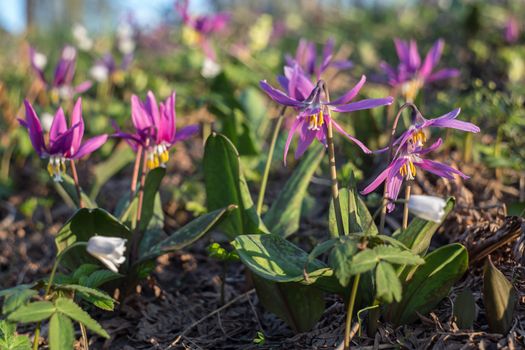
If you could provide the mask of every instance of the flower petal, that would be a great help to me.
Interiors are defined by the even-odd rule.
[[[368,154],[372,153],[372,152],[366,145],[356,138],[350,135],[337,123],[332,119],[331,121],[333,126],[334,126],[335,130],[344,136],[361,148],[364,152]]]
[[[39,156],[43,156],[43,154],[47,151],[44,140],[42,127],[39,119],[31,104],[30,104],[28,100],[24,100],[24,104],[26,112],[26,117],[25,121],[19,119],[19,121],[22,125],[28,129],[28,131],[32,145]]]
[[[326,104],[328,105],[340,105],[345,104],[352,100],[354,98],[355,98],[366,81],[366,76],[364,75],[363,74],[360,80],[353,88],[337,99],[332,101],[329,103]]]
[[[79,125],[74,131],[71,152],[73,154],[77,152],[80,147],[84,133],[84,123],[82,115],[82,99],[78,98],[73,109],[71,116],[71,125]]]
[[[287,156],[292,139],[297,129],[303,121],[303,119],[301,118],[296,118],[290,128],[285,145],[284,152],[283,160],[284,166],[286,166],[286,162]]]
[[[426,159],[423,158],[421,162],[413,163],[417,166],[438,176],[452,180],[454,179],[453,174],[458,175],[464,179],[468,179],[469,177],[460,171],[445,164],[438,162]]]
[[[269,96],[271,98],[276,102],[283,105],[295,107],[299,107],[303,106],[303,103],[291,98],[281,91],[277,89],[274,88],[268,84],[266,80],[262,80],[261,82],[260,80],[260,86]]]
[[[390,105],[393,101],[393,97],[385,97],[387,98],[371,99],[367,99],[356,102],[338,106],[335,107],[331,107],[331,109],[337,112],[351,112],[359,110],[369,109],[381,106]]]
[[[175,135],[175,142],[183,141],[199,133],[200,129],[200,125],[196,124],[194,124],[182,128],[177,131]]]
[[[456,69],[446,68],[444,68],[429,76],[426,80],[426,82],[432,82],[440,80],[448,79],[456,77],[460,75],[460,71]]]
[[[431,73],[434,68],[438,63],[440,59],[443,50],[444,44],[443,39],[438,39],[434,44],[427,54],[425,58],[424,62],[419,71],[420,76],[424,78],[428,77]]]
[[[57,111],[54,118],[50,128],[49,135],[49,141],[50,147],[53,147],[53,143],[68,129],[67,124],[64,113],[62,108],[60,107]]]
[[[73,154],[71,158],[75,159],[79,159],[95,151],[99,148],[106,142],[108,138],[108,134],[104,134],[102,135],[96,136],[85,141],[78,149],[78,151]]]

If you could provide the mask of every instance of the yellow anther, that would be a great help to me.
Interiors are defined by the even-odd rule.
[[[407,165],[405,164],[403,164],[400,169],[399,171],[401,176],[403,176],[403,177],[407,175]]]
[[[321,111],[316,115],[311,115],[310,117],[308,130],[319,130],[320,128],[324,123],[324,117],[322,112]]]
[[[161,164],[166,164],[169,160],[169,152],[166,150],[164,150],[160,155],[160,160]]]
[[[411,178],[412,177],[416,176],[416,168],[412,161],[409,161],[409,165],[411,174]]]
[[[53,178],[54,173],[54,169],[52,164],[51,161],[50,161],[47,166],[47,170],[51,178],[52,176]]]

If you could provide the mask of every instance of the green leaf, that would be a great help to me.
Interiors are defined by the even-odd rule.
[[[275,282],[299,282],[305,284],[314,284],[319,288],[331,292],[339,292],[341,288],[336,279],[332,277],[333,271],[320,261],[315,260],[307,264],[308,258],[308,254],[298,247],[280,236],[272,234],[265,234],[263,235],[247,235],[239,236],[231,243],[236,249],[242,262],[253,272],[267,280]],[[304,272],[306,267],[308,274],[308,280],[305,280]]]
[[[455,318],[456,323],[460,329],[472,329],[474,322],[477,317],[477,309],[475,301],[473,294],[471,290],[467,288],[465,288],[458,294],[454,302],[453,314]]]
[[[8,316],[8,321],[14,321],[23,323],[27,323],[41,321],[50,317],[56,310],[55,306],[52,302],[46,301],[39,301],[27,304],[20,307]]]
[[[429,221],[416,217],[410,223],[406,229],[393,237],[408,247],[416,254],[422,255],[426,253],[430,244],[432,237],[441,224]],[[449,197],[444,209],[445,213],[443,217],[443,221],[452,210],[455,204],[455,200],[453,197]]]
[[[66,315],[74,320],[83,324],[87,328],[105,338],[109,338],[109,334],[102,328],[98,322],[93,319],[73,301],[67,298],[59,297],[55,302],[56,310]]]
[[[239,154],[230,140],[223,135],[213,133],[206,141],[205,150],[203,161],[208,210],[214,210],[226,207],[233,204],[238,206],[238,210],[233,211],[226,220],[221,223],[220,228],[225,232],[228,237],[232,239],[239,235],[245,234],[268,233],[268,229],[264,225],[262,221],[256,212],[246,181],[243,175],[239,162]]]
[[[36,284],[34,283],[30,284],[21,284],[14,287],[9,288],[1,290],[0,293],[0,297],[8,296],[14,294],[18,293],[24,290],[33,288]]]
[[[377,266],[375,275],[376,289],[376,297],[388,303],[392,302],[393,300],[400,301],[402,293],[402,287],[398,277],[394,269],[391,264],[385,261],[381,261]]]
[[[350,276],[360,274],[362,274],[375,268],[376,265],[379,261],[375,250],[369,249],[365,249],[354,255],[351,262],[349,274]]]
[[[114,175],[135,159],[135,154],[126,142],[121,142],[114,150],[109,158],[103,162],[98,163],[94,168],[94,183],[90,193],[90,198],[95,199],[103,185]]]
[[[5,297],[4,302],[2,309],[2,314],[6,315],[14,311],[23,305],[26,304],[29,299],[38,294],[37,290],[29,289],[23,289],[18,292],[11,294]]]
[[[297,333],[309,331],[315,325],[322,315],[325,307],[325,303],[322,292],[318,289],[314,287],[295,283],[279,283],[263,279],[255,274],[253,279],[259,299],[265,308],[279,317]]]
[[[0,349],[5,350],[31,350],[31,342],[27,336],[19,335],[15,335],[16,329],[16,324],[9,322],[5,320],[0,320]]]
[[[198,217],[165,239],[151,247],[150,250],[141,257],[140,261],[151,259],[161,255],[181,249],[192,243],[201,237],[214,227],[229,212],[235,211],[236,207],[232,205],[231,206],[216,210]]]
[[[295,170],[279,194],[279,195],[263,218],[265,224],[272,233],[286,237],[294,233],[298,230],[300,221],[302,204],[306,194],[308,186],[314,173],[318,168],[324,154],[324,147],[320,144],[314,144]]]
[[[411,323],[417,319],[417,313],[425,314],[432,310],[441,300],[447,296],[454,283],[460,279],[466,271],[468,267],[468,254],[466,249],[460,244],[450,244],[437,249],[424,257],[425,263],[417,267],[414,272],[403,283],[403,295],[400,302],[392,304],[388,307],[387,319],[397,325]]]
[[[67,247],[76,242],[87,242],[93,235],[99,235],[124,238],[129,240],[132,232],[116,218],[101,208],[90,209],[83,208],[78,210],[65,224],[58,233],[55,240],[59,253]],[[73,248],[66,254],[62,257],[61,264],[71,270],[75,270],[79,266],[87,263],[100,265],[100,262],[86,252],[85,247],[80,246]]]
[[[351,272],[352,260],[354,256],[358,251],[359,240],[356,238],[347,236],[344,236],[337,238],[329,257],[329,264],[332,268],[341,286],[346,287],[349,283],[351,276]]]
[[[489,257],[485,263],[483,273],[483,300],[486,311],[487,320],[491,331],[500,334],[506,335],[512,326],[515,311],[518,300],[518,296],[516,290],[510,282],[493,264]]]
[[[79,206],[78,197],[76,187],[73,179],[67,174],[62,174],[63,180],[62,182],[54,182],[54,186],[63,188],[63,192],[68,196],[70,202],[74,203],[78,208]],[[82,189],[81,194],[83,205],[87,208],[96,208],[97,205]]]
[[[73,349],[74,336],[74,332],[73,325],[71,321],[68,317],[61,313],[54,313],[50,319],[49,328],[49,344],[50,350],[56,350]]]
[[[367,236],[378,235],[378,230],[366,205],[360,196],[356,192],[355,188],[351,187],[350,189],[344,188],[340,189],[339,194],[339,200],[342,213],[343,225],[345,232],[344,234],[362,232],[368,229]],[[335,211],[333,200],[330,201],[329,218],[329,229],[333,237],[339,236],[336,220]]]
[[[393,264],[408,265],[419,265],[425,263],[424,259],[408,250],[404,250],[400,248],[392,246],[381,245],[375,247],[374,250],[376,253],[378,259],[386,261]]]
[[[106,269],[98,270],[89,275],[86,279],[83,280],[81,284],[87,287],[94,288],[98,288],[106,283],[124,277],[120,274]]]
[[[90,275],[92,273],[100,269],[100,266],[95,264],[83,264],[77,268],[74,272],[73,275],[73,279],[77,282],[79,281],[81,277],[86,277]]]

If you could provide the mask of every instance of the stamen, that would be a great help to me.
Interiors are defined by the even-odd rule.
[[[49,162],[47,166],[47,170],[51,178],[52,177],[55,182],[63,182],[62,175],[66,173],[66,167],[65,158],[60,156],[51,156]]]
[[[308,129],[311,130],[320,130],[320,128],[324,123],[324,117],[322,111],[318,111],[320,112],[316,115],[311,115],[310,117]]]

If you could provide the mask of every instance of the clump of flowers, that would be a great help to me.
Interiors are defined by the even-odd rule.
[[[437,71],[434,71],[440,60],[444,45],[444,41],[440,39],[436,41],[425,57],[424,61],[421,60],[418,50],[417,44],[415,40],[406,41],[396,38],[394,42],[399,61],[397,68],[394,68],[386,62],[381,62],[381,67],[388,77],[389,84],[394,88],[399,89],[407,102],[413,102],[421,88],[427,84],[440,80],[452,78],[459,75],[459,70],[450,68],[444,68]]]

